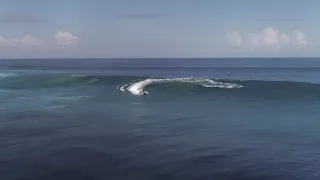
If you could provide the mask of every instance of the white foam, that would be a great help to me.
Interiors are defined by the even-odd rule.
[[[162,79],[147,79],[136,83],[134,83],[127,88],[127,90],[131,92],[133,94],[138,95],[142,95],[145,87],[148,85],[153,84],[160,81]]]
[[[148,93],[143,89],[146,87],[153,84],[158,84],[175,82],[184,83],[189,83],[193,84],[200,85],[207,88],[229,88],[227,89],[239,88],[243,87],[243,86],[233,83],[226,83],[214,81],[210,79],[198,78],[168,78],[164,79],[148,79],[144,80],[131,84],[127,84],[119,88],[122,92],[123,91],[127,90],[133,94],[138,95],[142,95],[145,93],[143,92]]]
[[[126,91],[127,87],[131,85],[131,83],[127,84],[126,84],[120,87],[118,85],[118,89],[123,92]]]

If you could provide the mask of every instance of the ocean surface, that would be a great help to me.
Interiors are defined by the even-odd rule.
[[[320,180],[320,58],[239,58],[237,59],[40,59],[0,60],[0,180],[189,180]],[[148,92],[147,96],[140,92]]]

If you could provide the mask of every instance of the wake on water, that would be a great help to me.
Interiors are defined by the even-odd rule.
[[[118,89],[122,92],[126,90],[135,95],[143,95],[148,94],[148,92],[144,90],[147,86],[155,84],[175,83],[189,83],[202,86],[208,88],[228,88],[226,89],[240,88],[244,86],[232,83],[226,83],[214,81],[210,79],[196,78],[166,78],[164,79],[147,79],[133,83],[126,84],[120,87],[119,85]]]

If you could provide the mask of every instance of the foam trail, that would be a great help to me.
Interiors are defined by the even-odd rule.
[[[237,84],[231,83],[226,83],[214,81],[210,79],[196,78],[168,78],[164,79],[148,79],[144,80],[131,84],[127,84],[121,87],[120,90],[123,91],[127,90],[133,94],[137,95],[141,95],[148,92],[145,91],[144,88],[152,84],[156,84],[171,83],[175,82],[180,83],[189,83],[197,85],[200,85],[204,87],[211,88],[226,88],[230,89],[235,88],[241,88],[242,86]]]

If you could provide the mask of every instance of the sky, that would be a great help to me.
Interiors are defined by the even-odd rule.
[[[151,58],[167,58],[224,57],[257,57],[320,56],[320,10],[320,1],[316,0],[185,0],[47,0],[0,0],[0,58]]]

